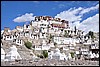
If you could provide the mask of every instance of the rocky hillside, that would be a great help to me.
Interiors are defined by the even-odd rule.
[[[26,45],[20,46],[17,45],[17,47],[16,45],[18,53],[21,55],[22,59],[32,59],[32,56],[30,52],[32,51],[24,46]],[[8,53],[9,52],[9,48],[13,45],[15,45],[17,44],[15,44],[10,41],[2,41],[3,44],[2,47],[4,49],[5,53]]]

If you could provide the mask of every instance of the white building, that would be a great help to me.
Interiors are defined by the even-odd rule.
[[[90,49],[99,49],[99,48],[97,44],[91,44],[90,47]]]
[[[35,50],[42,50],[42,46],[40,45],[35,45]]]
[[[85,48],[81,48],[81,51],[83,55],[88,55],[89,51],[89,49]]]
[[[54,34],[55,33],[53,28],[50,28],[49,31],[50,34]]]
[[[54,21],[50,21],[49,20],[50,24],[54,23],[58,24],[62,24],[62,22]]]
[[[19,37],[23,37],[24,35],[23,31],[22,33],[21,31],[19,34]]]
[[[46,44],[45,40],[43,40],[42,45],[42,50],[49,50],[50,48],[50,46]]]
[[[75,51],[75,54],[80,54],[80,52],[79,51]]]
[[[41,26],[40,31],[40,32],[45,33],[47,33],[47,28],[42,28]]]
[[[21,46],[25,43],[24,42],[22,39],[18,38],[16,39],[14,39],[13,42],[18,45]]]
[[[31,21],[32,26],[34,27],[38,26],[38,22],[36,21]]]
[[[21,33],[23,31],[23,27],[19,26],[16,26],[16,30],[20,31]]]
[[[46,38],[46,33],[40,33],[40,38]]]
[[[30,23],[29,25],[25,25],[24,23],[24,28],[23,26],[24,31],[28,31],[32,29]]]
[[[54,42],[56,42],[58,44],[74,44],[72,45],[76,46],[76,42],[77,42],[75,39],[62,37],[54,37]]]
[[[89,56],[91,59],[94,58],[96,58],[96,54],[94,53],[91,52],[93,51],[90,51]]]
[[[30,38],[33,39],[37,39],[38,41],[39,37],[38,33],[33,32],[35,33],[30,33]]]
[[[43,20],[38,22],[40,23],[38,24],[39,28],[42,27],[43,28],[47,28],[47,27],[49,23],[49,22]]]
[[[14,44],[11,48],[10,46],[10,51],[6,54],[6,58],[5,61],[13,61],[22,59],[17,51],[17,49],[15,45]]]
[[[51,47],[55,47],[54,44],[55,43],[53,43],[47,44]]]
[[[4,32],[4,31],[3,29],[1,32],[1,36]]]
[[[50,45],[46,44],[45,40],[43,40],[41,45],[35,45],[35,50],[49,50],[50,49]]]
[[[40,21],[33,21],[31,22],[33,27],[35,27],[42,28],[40,27],[44,28],[48,28],[47,27],[49,23],[49,22],[42,20]]]
[[[24,32],[24,36],[27,37],[31,36],[30,35],[30,33],[31,32],[28,31]]]
[[[6,40],[13,40],[13,35],[3,35],[3,39]]]

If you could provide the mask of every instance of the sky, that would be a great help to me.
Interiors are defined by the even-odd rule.
[[[9,27],[12,31],[16,26],[20,25],[18,26],[23,26],[25,24],[29,24],[30,21],[35,19],[33,18],[36,16],[50,16],[55,18],[59,18],[69,21],[70,26],[72,27],[76,26],[76,28],[82,30],[86,32],[90,31],[99,32],[99,1],[1,1],[1,30],[5,29],[3,28],[5,27]]]

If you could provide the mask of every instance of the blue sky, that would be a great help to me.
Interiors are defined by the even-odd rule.
[[[70,10],[74,11],[74,10],[79,8],[80,7],[83,9],[79,9],[84,12],[84,11],[86,12],[82,14],[81,17],[80,23],[89,18],[90,17],[92,17],[96,15],[97,14],[99,14],[99,9],[97,8],[95,8],[98,3],[99,5],[99,2],[97,1],[1,1],[1,30],[3,30],[5,26],[6,27],[10,27],[10,29],[14,29],[17,25],[23,26],[23,24],[27,23],[25,22],[30,22],[28,21],[22,22],[12,21],[18,17],[22,17],[20,16],[27,14],[25,13],[30,14],[30,13],[32,14],[31,17],[33,14],[33,18],[35,16],[41,16],[46,15],[54,17],[57,16],[55,17],[60,17],[58,16],[57,15],[57,14],[61,14],[62,15],[61,13],[63,12],[64,13],[63,11],[67,11],[68,13],[68,9],[70,12]],[[80,16],[78,12],[77,14],[74,15],[77,16],[77,15]],[[67,16],[67,14],[64,18],[67,18],[68,20]],[[63,19],[63,16],[59,16],[62,18]],[[74,21],[72,22],[77,22],[75,21]],[[84,10],[87,9],[86,11]],[[93,10],[92,8],[93,6]]]

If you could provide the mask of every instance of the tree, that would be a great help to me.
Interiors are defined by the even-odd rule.
[[[46,58],[48,57],[48,54],[47,50],[43,50],[43,57]]]
[[[88,35],[93,39],[95,38],[94,33],[95,32],[89,31]]]
[[[75,31],[74,31],[76,35],[76,26],[74,27]]]
[[[89,31],[88,35],[93,36],[93,32],[91,31]]]
[[[28,41],[26,43],[25,41],[25,46],[29,49],[31,49],[32,45],[32,43]]]
[[[50,33],[50,41],[53,37]]]
[[[69,30],[67,34],[67,31],[65,31],[64,37],[69,37],[68,33],[69,35]]]
[[[50,36],[48,37],[49,43],[52,41],[53,37],[50,33]]]

